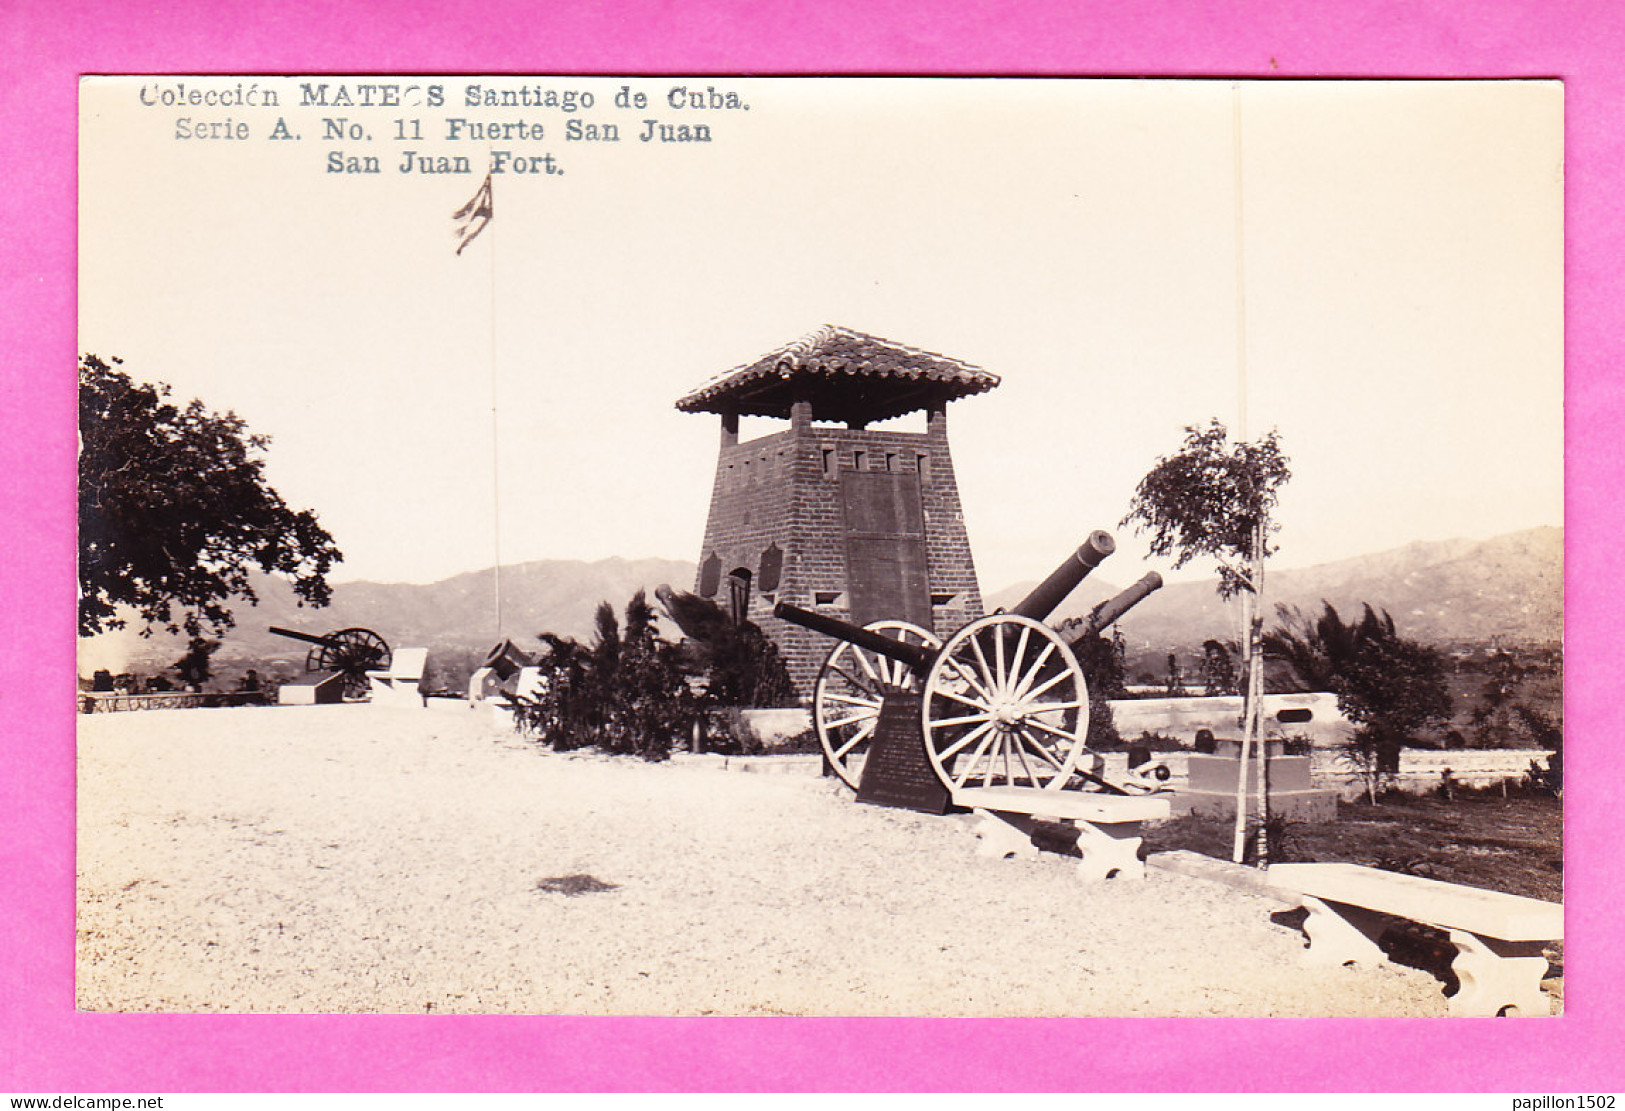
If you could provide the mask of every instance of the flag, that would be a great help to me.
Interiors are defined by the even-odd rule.
[[[492,174],[488,171],[481,186],[473,198],[454,213],[454,220],[459,221],[458,226],[454,229],[459,241],[456,254],[460,255],[462,251],[491,221],[493,214]]]

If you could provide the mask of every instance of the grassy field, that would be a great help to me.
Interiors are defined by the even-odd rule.
[[[1377,804],[1340,802],[1337,821],[1322,823],[1287,823],[1276,860],[1347,861],[1550,901],[1562,899],[1562,801],[1548,796],[1526,795],[1506,798],[1486,791],[1453,800],[1393,794]],[[1229,858],[1233,826],[1229,820],[1184,817],[1147,831],[1148,850],[1183,849]]]

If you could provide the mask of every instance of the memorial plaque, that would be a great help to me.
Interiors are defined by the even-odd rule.
[[[917,693],[893,692],[884,696],[857,791],[857,801],[936,814],[946,814],[951,806],[949,793],[936,776],[925,754],[921,720],[921,696]]]

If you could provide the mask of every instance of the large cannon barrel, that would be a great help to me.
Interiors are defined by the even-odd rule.
[[[332,637],[323,637],[275,626],[271,626],[268,631],[272,634],[326,647],[333,647],[336,643]]]
[[[1090,572],[1115,550],[1115,543],[1111,535],[1099,529],[1090,534],[1089,538],[1042,582],[1024,597],[1010,612],[1040,621],[1044,621]]]
[[[1133,585],[1095,607],[1084,621],[1077,637],[1072,642],[1073,646],[1089,636],[1097,635],[1163,585],[1162,577],[1155,571],[1148,573]]]
[[[786,603],[780,601],[773,610],[775,617],[871,651],[902,663],[922,675],[929,670],[937,654],[932,649],[899,641],[848,622]]]
[[[503,639],[490,650],[482,665],[484,668],[488,668],[501,680],[505,682],[517,674],[521,670],[532,663],[532,658],[509,639]]]

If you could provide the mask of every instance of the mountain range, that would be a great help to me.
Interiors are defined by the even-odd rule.
[[[1545,526],[1488,539],[1427,542],[1307,568],[1269,571],[1266,600],[1317,614],[1324,599],[1348,617],[1358,616],[1363,602],[1390,613],[1403,636],[1436,644],[1508,643],[1553,644],[1562,640],[1563,529]],[[307,646],[267,631],[271,624],[315,634],[358,626],[375,630],[392,645],[484,652],[497,640],[492,569],[484,569],[429,584],[337,583],[328,609],[299,608],[285,582],[265,577],[256,583],[260,604],[236,609],[237,626],[223,637],[219,658],[303,658]],[[606,599],[619,610],[634,592],[668,582],[678,589],[692,589],[695,564],[678,560],[613,558],[596,561],[539,561],[502,567],[501,582],[504,633],[528,648],[542,630],[583,639],[591,634],[594,608]],[[1126,642],[1133,650],[1192,648],[1206,639],[1234,637],[1234,607],[1222,603],[1211,578],[1170,583],[1133,610],[1122,622]],[[1051,621],[1080,615],[1142,574],[1141,567],[1115,568],[1108,562],[1064,602]],[[135,642],[131,636],[132,662],[171,662],[183,647],[172,637]],[[985,595],[987,609],[1012,606],[1033,584],[1011,585]]]
[[[1395,549],[1300,569],[1265,570],[1266,626],[1274,624],[1274,607],[1281,604],[1315,615],[1327,601],[1347,620],[1359,616],[1363,603],[1390,614],[1401,636],[1433,644],[1555,644],[1561,640],[1563,620],[1563,529],[1541,526],[1480,541],[1461,539],[1414,543]],[[1216,593],[1216,578],[1170,582],[1131,611],[1120,624],[1130,647],[1192,647],[1209,638],[1226,639],[1235,637],[1238,607],[1224,603]],[[1120,588],[1106,579],[1090,577],[1063,603],[1051,621],[1084,614]],[[1015,585],[987,596],[988,609],[1013,606],[1034,583]],[[1106,574],[1116,571],[1108,561],[1100,570]]]

